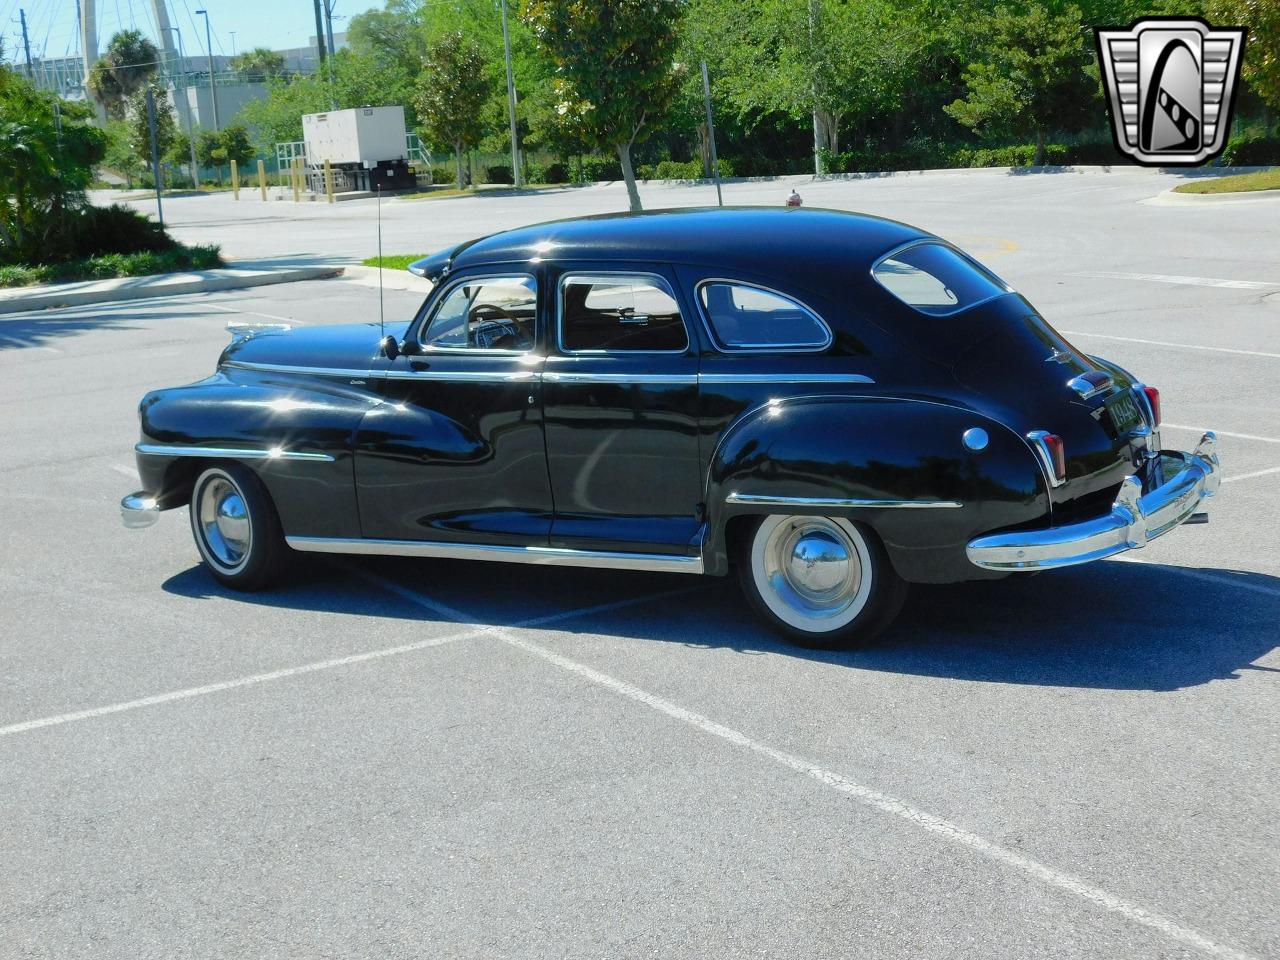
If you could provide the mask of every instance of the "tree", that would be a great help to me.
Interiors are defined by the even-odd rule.
[[[102,161],[102,166],[123,177],[127,188],[131,189],[134,185],[134,180],[144,172],[146,166],[142,158],[133,147],[131,124],[126,120],[109,120],[102,126],[105,137],[105,149]]]
[[[521,15],[555,69],[556,110],[581,137],[596,147],[613,149],[619,158],[632,212],[642,209],[631,159],[631,148],[664,121],[679,89],[680,75],[674,64],[684,0],[527,0]]]
[[[146,104],[147,88],[136,92],[128,99],[126,107],[126,120],[129,136],[129,147],[145,168],[151,169],[151,147],[150,128]],[[176,124],[173,111],[162,89],[157,86],[149,87],[153,95],[158,153],[162,159],[171,149],[176,132]]]
[[[418,80],[414,103],[425,134],[429,141],[440,144],[450,144],[454,147],[458,188],[464,187],[463,150],[475,146],[484,133],[483,110],[491,90],[484,74],[485,63],[477,43],[464,38],[462,32],[453,32],[442,37],[430,47],[423,62],[423,71]]]
[[[123,118],[126,101],[147,83],[158,72],[159,54],[155,45],[138,30],[123,30],[113,35],[103,56],[92,65],[88,79],[89,90],[111,117]]]
[[[72,247],[75,216],[85,206],[85,190],[92,177],[93,168],[105,153],[105,135],[89,123],[92,111],[87,105],[57,100],[53,95],[37,90],[32,83],[0,63],[0,199],[0,263],[40,262],[64,258]]]
[[[1209,5],[1213,23],[1247,27],[1249,31],[1245,47],[1241,72],[1244,79],[1270,109],[1280,111],[1280,5],[1273,0],[1215,0]]]
[[[963,125],[982,132],[1020,136],[1034,135],[1036,148],[1032,164],[1043,164],[1045,136],[1053,130],[1078,130],[1094,116],[1092,105],[1097,96],[1097,82],[1085,72],[1093,61],[1082,32],[1080,9],[1069,5],[1056,14],[1040,3],[1032,3],[1021,11],[1000,7],[979,24],[979,60],[965,69],[967,96],[944,107],[945,112]]]
[[[283,54],[264,47],[256,47],[232,58],[229,63],[231,69],[243,74],[245,80],[252,82],[263,82],[270,78],[280,76],[285,73],[286,60]]]
[[[217,183],[221,185],[222,164],[228,159],[220,134],[211,130],[203,130],[197,136],[196,145],[197,161],[203,167],[213,166],[216,170]]]
[[[220,134],[221,146],[226,162],[235,161],[238,167],[244,167],[256,154],[245,126],[241,124],[233,124],[224,128]]]

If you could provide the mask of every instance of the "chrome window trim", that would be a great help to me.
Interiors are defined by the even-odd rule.
[[[538,325],[538,307],[539,285],[535,274],[516,271],[504,271],[495,273],[473,274],[455,278],[439,289],[439,293],[432,302],[430,315],[414,319],[418,329],[414,343],[419,350],[428,354],[498,356],[524,356],[537,350]],[[470,282],[500,280],[506,279],[530,279],[534,286],[534,320],[533,345],[525,350],[489,349],[484,348],[436,346],[425,343],[423,339],[428,332],[439,307],[454,289]]]
[[[558,281],[556,291],[556,346],[561,355],[594,357],[603,356],[687,355],[693,343],[687,321],[680,307],[679,299],[668,280],[659,274],[642,271],[598,271],[566,272],[561,275]],[[686,337],[686,343],[683,348],[676,350],[572,350],[565,347],[563,342],[564,324],[564,290],[566,283],[572,280],[580,280],[613,282],[620,279],[637,279],[656,282],[675,302]]]
[[[695,286],[695,305],[710,341],[717,352],[727,355],[742,353],[819,353],[828,349],[835,342],[831,327],[820,314],[795,297],[763,284],[723,277],[711,277],[700,280]],[[826,334],[826,341],[820,346],[792,344],[750,344],[734,347],[724,346],[717,336],[701,296],[704,285],[717,283],[746,287],[775,295],[794,304],[818,321]]]
[[[300,536],[286,536],[286,543],[295,550],[309,552],[458,559],[473,559],[557,566],[575,566],[700,574],[704,572],[703,557],[587,550],[534,546],[519,546],[355,538],[335,538]]]
[[[1012,293],[1017,293],[1008,283],[974,258],[956,246],[938,237],[925,237],[915,239],[899,245],[878,257],[873,263],[869,272],[874,282],[895,300],[925,317],[938,318],[953,316]],[[887,287],[876,274],[876,270],[883,262],[908,249],[925,244],[931,244],[944,247],[955,253],[1002,288],[1001,292],[942,313],[930,313],[904,300]]]
[[[134,447],[137,452],[146,455],[261,460],[283,460],[333,462],[336,457],[323,453],[286,450],[276,447],[266,449],[258,448],[205,447],[199,446],[171,446],[160,444],[139,443]]]
[[[841,498],[795,497],[747,494],[732,492],[725,499],[725,503],[736,504],[790,507],[821,508],[928,509],[947,509],[964,507],[963,501],[945,500],[912,500]]]

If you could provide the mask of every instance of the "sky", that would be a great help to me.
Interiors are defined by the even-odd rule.
[[[167,0],[170,22],[179,29],[188,56],[204,54],[205,33],[203,19],[194,15],[194,9],[208,9],[214,54],[228,55],[261,45],[275,49],[306,46],[316,32],[312,0]],[[32,58],[71,56],[79,52],[77,0],[0,0],[0,28],[6,60],[19,63],[23,61],[19,9],[25,10]],[[141,30],[153,41],[157,41],[152,0],[96,0],[99,53],[116,30],[131,27]],[[333,32],[343,33],[348,17],[383,4],[372,0],[335,0]]]

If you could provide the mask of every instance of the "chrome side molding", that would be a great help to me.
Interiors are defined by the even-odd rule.
[[[331,462],[335,460],[333,456],[323,453],[289,450],[278,447],[264,448],[236,448],[189,446],[171,446],[160,444],[138,443],[135,448],[137,452],[147,455],[182,457],[198,457],[227,459],[312,461]]]
[[[643,571],[700,574],[704,572],[704,565],[701,557],[599,551],[535,546],[517,546],[356,538],[335,538],[300,536],[286,536],[286,542],[294,551],[359,555],[482,560],[556,566],[576,566]]]
[[[787,497],[747,494],[732,492],[726,498],[726,503],[765,506],[844,509],[857,508],[890,509],[923,509],[960,508],[964,502],[951,500],[904,500],[882,499],[854,499],[803,497]]]

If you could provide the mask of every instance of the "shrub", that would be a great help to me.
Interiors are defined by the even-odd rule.
[[[618,180],[623,179],[620,164],[616,157],[590,155],[578,158],[575,182],[584,183]]]
[[[552,162],[543,167],[531,164],[530,182],[555,184],[569,182],[570,176],[568,165],[561,162]],[[536,176],[534,170],[538,171]]]
[[[1220,159],[1221,165],[1234,166],[1263,166],[1280,164],[1280,139],[1261,137],[1247,137],[1230,140]]]
[[[455,182],[456,178],[456,171],[454,165],[450,164],[440,164],[431,166],[432,178],[432,184],[451,184]]]
[[[159,223],[128,207],[118,204],[107,207],[85,207],[71,232],[71,256],[81,258],[110,254],[130,254],[146,252],[160,252],[174,249],[177,245]]]
[[[66,281],[104,279],[139,276],[183,271],[212,269],[223,265],[218,246],[197,245],[191,247],[175,244],[171,249],[130,253],[113,253],[52,264],[0,267],[0,287],[51,283]]]
[[[487,165],[484,169],[484,174],[485,182],[491,184],[513,184],[514,180],[513,171],[511,166],[506,164]]]

